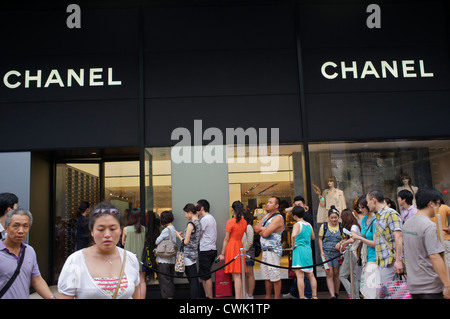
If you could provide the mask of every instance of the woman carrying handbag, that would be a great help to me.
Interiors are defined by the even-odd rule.
[[[168,248],[171,241],[174,246],[170,248],[171,252],[176,245],[176,231],[173,225],[174,217],[172,211],[163,211],[160,216],[161,225],[165,228],[164,229],[156,240],[157,249],[155,249],[156,260],[158,264],[159,273],[158,276],[159,284],[161,291],[161,295],[163,299],[173,299],[175,294],[175,288],[173,276],[175,272],[175,265],[176,251],[173,252],[173,255],[168,253],[166,250],[161,254],[156,251],[167,243]]]
[[[184,246],[184,257],[185,273],[188,278],[190,289],[190,293],[191,299],[198,299],[200,296],[200,284],[199,282],[196,263],[198,258],[198,251],[201,233],[202,233],[202,229],[197,212],[198,212],[195,204],[189,203],[183,209],[185,216],[188,221],[185,232],[183,233],[177,233],[177,237],[182,241],[182,246]]]

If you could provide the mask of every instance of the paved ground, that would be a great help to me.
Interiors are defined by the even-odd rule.
[[[328,292],[319,292],[318,294],[318,298],[321,299],[330,299],[330,296]],[[345,291],[340,291],[340,294],[339,299],[347,299],[347,295]],[[43,299],[36,293],[34,293],[30,295],[30,299]],[[50,286],[51,291],[53,292],[56,297],[58,293],[57,291],[57,288],[54,284],[54,286]],[[265,296],[263,295],[256,295],[255,294],[254,299],[264,299]],[[224,299],[234,299],[231,297],[227,298],[221,298]],[[282,298],[285,299],[289,299],[287,298]]]

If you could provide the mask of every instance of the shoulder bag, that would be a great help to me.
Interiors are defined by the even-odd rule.
[[[15,271],[13,275],[2,289],[0,292],[0,298],[4,297],[3,296],[7,291],[13,283],[20,272],[20,269],[23,262],[26,248],[26,246],[24,246],[22,253]]]
[[[154,250],[154,252],[155,256],[162,257],[172,257],[176,255],[177,251],[176,244],[172,239],[172,233],[171,229],[167,228],[169,232],[169,239],[162,240],[157,246]]]
[[[120,286],[122,279],[125,266],[126,262],[126,251],[124,248],[124,253],[122,265],[120,274],[118,282],[114,293],[112,299],[116,299]]]

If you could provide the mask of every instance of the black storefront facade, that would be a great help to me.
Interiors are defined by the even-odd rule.
[[[112,200],[122,209],[140,207],[157,214],[166,209],[174,209],[177,229],[184,230],[185,221],[181,211],[182,205],[206,197],[211,201],[213,213],[224,228],[233,200],[241,200],[258,216],[264,212],[264,204],[269,196],[277,195],[291,205],[294,195],[303,194],[317,221],[318,198],[312,185],[327,189],[327,177],[334,176],[339,189],[343,190],[347,207],[351,208],[352,200],[372,188],[380,188],[395,201],[402,174],[408,174],[416,187],[432,186],[441,191],[446,199],[450,188],[450,129],[450,92],[449,7],[442,1],[414,2],[378,2],[381,10],[381,28],[370,28],[367,23],[369,2],[285,1],[100,2],[81,3],[81,28],[68,28],[67,4],[48,5],[24,4],[2,5],[0,27],[3,32],[0,69],[0,106],[4,120],[0,130],[1,191],[19,191],[22,207],[30,208],[36,219],[28,241],[35,247],[44,277],[51,283],[56,283],[60,266],[73,249],[70,238],[75,210],[80,201]],[[258,141],[257,151],[262,152],[261,139],[265,128],[272,148],[268,156],[277,155],[276,166],[267,174],[260,168],[276,162],[250,161],[250,144],[242,155],[248,162],[208,162],[205,157],[194,163],[174,161],[176,146],[204,145],[199,153],[204,155],[209,145],[229,156],[231,147],[240,143],[238,139],[226,140],[227,129],[246,129],[246,143]],[[219,229],[218,247],[222,245],[224,229]],[[317,267],[316,274],[323,279],[323,269]],[[251,140],[252,127],[258,140]]]

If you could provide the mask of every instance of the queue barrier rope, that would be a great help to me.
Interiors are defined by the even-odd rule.
[[[208,276],[224,268],[228,265],[235,261],[242,254],[238,254],[232,259],[227,263],[210,272],[210,273],[192,276],[185,276],[175,275],[163,273],[145,264],[141,261],[139,261],[141,265],[148,269],[148,270],[153,271],[161,275],[167,276],[169,277],[189,279],[190,278],[197,278],[201,276]],[[244,255],[249,259],[275,268],[286,269],[293,269],[291,270],[310,268],[322,265],[340,257],[344,254],[342,253],[328,260],[323,261],[319,263],[308,266],[298,267],[287,267],[271,264],[254,258],[248,255]]]
[[[184,276],[178,275],[168,274],[161,272],[154,268],[144,264],[142,261],[139,261],[141,265],[149,270],[165,276],[176,278],[182,278],[186,279],[191,278],[197,278],[201,276],[207,276],[211,275],[219,270],[224,268],[228,265],[235,261],[240,255],[241,254],[239,254],[229,261],[229,262],[206,274],[198,274],[194,276]]]

